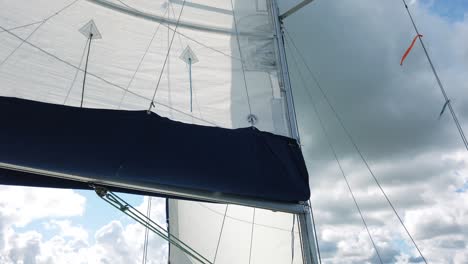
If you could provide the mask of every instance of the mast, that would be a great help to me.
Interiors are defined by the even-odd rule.
[[[276,0],[271,0],[271,6],[274,28],[275,26],[275,36],[276,40],[280,73],[280,83],[281,87],[285,92],[290,134],[294,138],[300,143],[300,138],[296,116],[293,96],[289,74],[285,49],[281,18],[279,12],[279,8]],[[320,264],[320,259],[318,253],[318,246],[315,237],[316,232],[311,213],[311,208],[309,202],[304,202],[305,211],[301,213],[298,213],[300,234],[302,243],[302,249],[304,260],[306,264]],[[306,3],[310,3],[312,1],[305,1]]]

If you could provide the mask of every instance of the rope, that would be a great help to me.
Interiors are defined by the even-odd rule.
[[[380,254],[372,236],[365,219],[355,197],[346,175],[339,159],[335,149],[332,144],[328,133],[326,129],[323,121],[318,112],[318,110],[313,100],[309,90],[306,87],[306,83],[298,64],[296,57],[291,49],[291,54],[296,67],[303,85],[304,86],[300,86],[305,90],[308,97],[312,104],[313,110],[319,121],[320,126],[322,131],[326,138],[328,145],[331,150],[334,157],[341,173],[350,193],[365,228],[376,253],[378,257],[380,263],[383,264],[383,262]],[[317,243],[318,246],[318,240]]]
[[[383,195],[401,224],[405,231],[408,236],[424,261],[426,263],[427,263],[423,255],[412,236],[408,230],[402,219],[396,210],[393,204],[390,200],[387,195],[374,173],[367,161],[364,157],[360,149],[357,145],[354,139],[348,130],[345,126],[343,121],[331,103],[328,97],[318,82],[317,79],[306,62],[302,54],[297,47],[287,31],[285,30],[287,36],[290,40],[302,61],[308,71],[319,89],[326,102],[332,111],[346,135],[349,140],[365,165],[370,174]]]
[[[89,59],[90,51],[92,40],[93,35],[94,34],[90,33],[88,45],[88,50],[85,65],[84,75],[82,88],[81,101],[80,107],[82,108],[83,106],[84,98],[85,86],[87,74],[88,63]]]
[[[251,120],[252,115],[252,111],[250,102],[250,98],[248,90],[247,82],[245,72],[245,68],[242,53],[241,47],[239,39],[239,34],[237,25],[237,21],[233,1],[231,0],[232,11],[233,13],[234,24],[236,35],[236,39],[238,46],[240,56],[240,60],[241,64],[243,77],[245,88],[249,112],[248,122],[250,122],[251,126],[253,126],[255,121],[253,118]]]
[[[164,24],[162,24],[162,25],[175,33],[180,36],[182,36],[187,39],[204,47],[213,51],[221,54],[228,57],[231,57],[232,59],[241,60],[241,59],[226,53],[222,51],[207,45],[191,37],[190,37],[183,33],[179,32],[177,32],[168,25]],[[119,2],[126,7],[138,12],[143,12],[139,10],[138,9],[127,4],[121,0],[118,0],[118,3]],[[172,5],[172,4],[169,0],[169,5],[173,6]]]
[[[193,90],[193,99],[195,104],[198,111],[198,115],[202,118],[204,117],[200,108],[200,105],[197,99],[196,90]],[[183,42],[181,37],[182,33],[181,35],[178,31],[177,34],[178,32],[177,36],[179,41],[179,44],[182,51],[184,48]],[[168,2],[170,8],[172,12],[173,17],[175,18],[176,16],[174,9],[174,6],[172,2]],[[222,53],[234,59],[239,59],[229,55]],[[168,40],[169,38],[169,30],[170,28],[168,26]],[[170,17],[170,11],[168,14],[168,20]],[[184,45],[187,46],[188,44]],[[208,47],[209,49],[211,48],[209,47]],[[169,60],[170,62],[170,57]],[[169,67],[168,70],[169,72]]]
[[[295,263],[294,262],[294,256],[295,240],[295,234],[294,229],[295,231],[296,214],[293,214],[293,222],[291,232],[291,253],[292,255],[291,260],[291,264]]]
[[[322,261],[320,249],[318,241],[317,233],[315,227],[314,230],[314,237],[317,248],[318,257],[320,264],[322,263]],[[311,214],[312,223],[314,227],[316,226],[315,221],[314,215],[313,214],[313,210],[311,200],[309,197],[310,216]]]
[[[255,213],[256,209],[254,207],[253,210],[252,224],[251,233],[250,241],[249,258],[249,264],[251,263],[252,250],[253,244],[253,239],[254,227],[255,217]]]
[[[7,29],[11,31],[13,31],[14,30],[23,28],[38,24],[43,22],[43,20],[35,22],[34,22],[27,24],[23,24],[25,25],[18,26],[11,28]],[[5,31],[5,30],[1,30],[0,33],[6,32]]]
[[[221,228],[220,233],[217,244],[214,258],[213,263],[215,264],[216,262],[216,260],[221,239],[221,238],[223,231],[226,217],[228,208],[229,205],[227,203],[224,214]]]
[[[143,247],[143,251],[142,264],[146,264],[147,262],[148,243],[149,231],[149,229],[146,225],[145,229],[144,242]],[[151,207],[152,197],[148,196],[147,210],[147,214],[146,214],[148,219],[151,219]],[[148,220],[147,225],[149,225],[149,221]]]
[[[159,29],[161,25],[162,24],[158,24],[147,47],[136,68],[128,84],[127,85],[123,95],[120,101],[117,109],[120,109],[122,104],[131,85],[132,84],[135,77],[140,68],[142,63],[148,52]],[[167,8],[165,12],[167,12],[168,11]],[[163,14],[165,15],[167,13]]]
[[[174,30],[174,34],[172,36],[170,44],[168,48],[164,62],[158,80],[152,99],[149,107],[148,112],[151,112],[151,110],[154,105],[154,100],[163,74],[170,52],[173,42],[175,36],[177,31],[178,25],[179,27],[180,20],[183,10],[185,6],[186,0],[184,0],[178,17],[176,25]]]
[[[305,264],[306,257],[305,256],[305,250],[302,250],[303,249],[302,244],[303,246],[302,234],[303,232],[302,227],[299,222],[299,224],[298,228],[299,236],[299,241],[301,246],[302,263]],[[297,220],[299,221],[299,219]]]
[[[176,237],[169,234],[167,230],[154,221],[147,217],[142,213],[136,209],[114,193],[108,190],[104,187],[91,185],[91,187],[95,189],[96,194],[102,199],[131,218],[149,229],[156,234],[181,250],[198,261],[203,264],[213,264],[202,255],[182,241]]]
[[[447,104],[449,108],[451,114],[464,145],[468,152],[468,141],[465,136],[463,129],[459,121],[453,108],[449,98],[441,81],[433,63],[430,57],[422,38],[419,37],[419,41],[424,51],[426,57],[429,63],[438,85],[440,89],[445,100],[445,104]],[[402,0],[408,15],[410,19],[414,29],[418,36],[420,35],[419,31],[414,20],[407,4],[405,0]],[[423,256],[424,261],[426,261],[424,258]]]
[[[1,63],[0,61],[0,66],[1,68],[4,64],[23,44],[40,28],[49,20],[54,17],[60,14],[60,13],[68,8],[80,0],[74,0],[74,1],[70,3],[53,14],[41,21],[39,25],[24,39],[22,40],[20,44],[3,59]],[[2,27],[3,31],[8,31],[10,30],[3,29]]]
[[[83,70],[71,63],[53,54],[34,44],[22,38],[16,34],[1,26],[0,28],[16,38],[31,46],[43,53],[67,65],[80,71],[84,71]],[[154,104],[162,106],[181,114],[195,119],[206,123],[215,126],[219,126],[215,123],[201,118],[196,117],[177,109],[160,102],[153,101]],[[109,85],[122,90],[125,90],[125,88],[110,81],[93,73],[89,72],[87,74]],[[128,91],[128,93],[133,95],[139,98],[149,101],[152,99],[131,91]]]
[[[78,67],[78,68],[75,73],[74,77],[69,89],[68,88],[67,94],[64,100],[63,105],[65,105],[68,99],[75,82],[77,78],[78,74],[80,71],[83,60],[87,49],[89,38],[87,38],[85,44]]]
[[[257,226],[259,226],[267,228],[279,230],[279,231],[290,232],[290,230],[284,228],[267,225],[258,223],[253,223]],[[252,224],[252,222],[238,218],[227,215],[226,214],[226,218],[228,218],[237,221],[249,224]],[[223,213],[221,213],[213,209],[208,207],[201,203],[198,203],[200,206],[216,214],[223,216]]]

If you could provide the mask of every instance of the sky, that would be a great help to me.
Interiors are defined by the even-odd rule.
[[[320,118],[346,175],[385,263],[421,263],[419,256],[352,145],[301,59],[305,61],[364,156],[429,263],[465,263],[468,258],[467,235],[467,160],[468,156],[449,113],[438,118],[444,101],[420,44],[416,45],[401,67],[400,60],[415,34],[401,1],[359,1],[315,1],[285,22],[286,30],[302,54],[296,52],[290,40],[287,47],[301,133],[304,153],[308,165],[314,210],[322,256],[325,263],[378,263],[375,252],[355,207],[320,124]],[[465,17],[468,10],[467,1],[407,1],[423,38],[465,131],[468,127],[466,100],[468,55],[467,50],[468,22]]]
[[[422,263],[420,258],[344,133],[300,58],[304,59],[369,163],[429,263],[465,263],[468,258],[468,157],[448,112],[439,119],[438,115],[444,103],[421,47],[417,44],[401,67],[399,61],[415,34],[400,1],[344,0],[330,1],[317,0],[285,21],[286,30],[302,54],[297,54],[290,39],[287,44],[288,59],[294,91],[304,153],[309,170],[312,202],[323,263],[377,263],[376,255],[343,180],[320,124],[320,118],[348,178],[385,263]],[[92,191],[60,190],[0,186],[0,263],[137,263],[141,259],[144,229],[104,203]],[[408,2],[455,109],[464,128],[468,129],[468,104],[466,95],[468,80],[468,39],[467,2],[462,0],[414,0]],[[150,236],[149,263],[166,263],[167,243],[154,236]],[[165,221],[164,199],[154,198],[151,215],[161,224]],[[128,201],[145,212],[147,197],[124,195]],[[282,8],[286,8],[293,3],[283,3]]]

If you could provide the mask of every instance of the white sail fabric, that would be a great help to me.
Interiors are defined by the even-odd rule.
[[[3,1],[0,13],[0,25],[9,32],[1,30],[0,71],[1,95],[76,106],[80,104],[87,38],[78,30],[91,20],[95,21],[103,39],[92,40],[84,98],[84,106],[93,108],[148,109],[156,88],[156,84],[160,73],[183,1],[138,1],[138,3],[106,0],[34,1],[21,0],[17,1]],[[238,24],[239,33],[246,36],[239,38],[245,60],[245,83],[233,19],[231,0],[217,1],[199,1],[189,2],[185,5],[165,69],[155,97],[155,113],[185,122],[233,128],[250,126],[247,120],[249,113],[247,90],[253,114],[257,116],[259,129],[285,134],[285,120],[277,120],[282,106],[276,102],[280,97],[277,81],[273,48],[273,35],[253,26],[253,20]],[[190,114],[189,80],[188,65],[179,58],[188,45],[200,60],[192,66],[194,110]],[[169,18],[172,24],[162,23],[132,15],[135,9],[163,20]],[[112,9],[103,4],[119,5],[130,12],[124,13]],[[17,29],[13,28],[41,21],[44,22]],[[74,73],[80,68],[76,79]]]
[[[182,239],[196,251],[215,263],[303,263],[299,237],[297,220],[293,220],[294,215],[257,209],[250,208],[232,205],[223,205],[175,200],[170,200],[170,234]],[[173,245],[170,250],[170,263],[185,264],[199,263],[185,254]]]
[[[280,90],[274,31],[269,0],[142,0],[138,1],[130,0],[0,0],[0,96],[8,96],[58,104],[79,106],[83,97],[83,107],[93,108],[141,110],[149,109],[154,96],[154,106],[151,110],[163,116],[188,123],[233,128],[250,126],[249,116],[253,114],[256,128],[282,135],[288,135],[284,94]],[[293,218],[291,214],[275,213],[259,209],[255,209],[229,205],[225,218],[226,206],[185,201],[170,200],[170,232],[212,261],[216,254],[216,263],[291,263],[302,263],[297,229],[292,233]],[[189,65],[179,57],[188,46],[199,60],[192,65],[193,111],[190,113],[190,90]],[[169,254],[171,263],[197,263],[172,246]],[[92,19],[101,37],[88,39],[81,29]],[[90,49],[84,95],[82,88],[88,45]]]

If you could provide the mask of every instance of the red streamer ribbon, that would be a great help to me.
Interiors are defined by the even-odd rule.
[[[404,54],[402,58],[401,59],[400,65],[402,65],[404,61],[412,49],[415,44],[415,43],[418,37],[419,38],[424,36],[419,34],[416,36],[415,36],[411,44]]]

